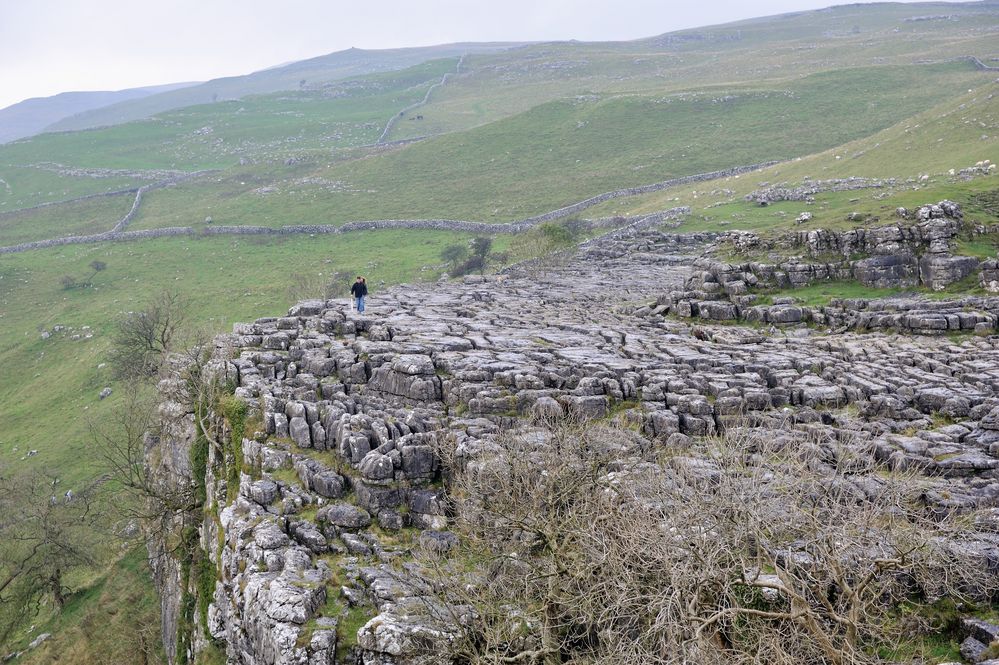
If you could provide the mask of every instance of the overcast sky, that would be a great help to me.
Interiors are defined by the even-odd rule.
[[[352,47],[375,48],[430,45],[458,41],[525,41],[561,39],[610,40],[638,38],[691,27],[834,4],[833,0],[564,0],[164,0],[0,0],[0,108],[27,98],[74,90],[111,90],[235,75]]]

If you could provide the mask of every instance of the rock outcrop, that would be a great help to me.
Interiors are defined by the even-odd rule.
[[[784,252],[800,252],[802,256],[773,264],[751,262],[739,267],[720,264],[707,267],[717,281],[734,270],[754,274],[756,284],[773,288],[798,287],[828,279],[852,279],[867,286],[878,288],[903,288],[923,285],[934,290],[940,290],[971,275],[982,263],[975,257],[954,255],[955,245],[962,228],[963,213],[957,204],[946,200],[935,204],[929,204],[912,211],[900,207],[897,214],[908,221],[886,226],[859,228],[843,232],[820,229],[795,232],[774,241],[764,241],[755,233],[733,232],[721,238],[742,253],[756,253],[778,249]]]
[[[790,440],[806,434],[829,460],[848,454],[861,467],[880,463],[922,470],[927,479],[926,502],[941,511],[997,505],[999,490],[999,349],[993,336],[948,340],[879,334],[789,336],[777,331],[714,325],[740,306],[728,300],[697,303],[698,327],[662,315],[689,305],[659,297],[682,289],[706,238],[635,230],[591,243],[561,266],[522,266],[498,278],[467,278],[461,282],[402,286],[372,295],[366,315],[356,315],[341,301],[309,301],[296,304],[285,316],[241,324],[217,342],[216,371],[230,382],[235,400],[250,409],[247,420],[218,413],[220,446],[210,446],[201,470],[185,463],[198,438],[193,416],[174,399],[164,402],[176,425],[149,450],[176,482],[204,483],[206,499],[196,547],[205,575],[185,578],[181,565],[159,567],[156,579],[166,599],[165,628],[170,655],[203,647],[210,634],[232,663],[432,663],[433,645],[451,639],[411,551],[445,552],[459,544],[451,526],[435,447],[448,436],[469,460],[497,446],[497,434],[540,418],[625,419],[645,445],[676,449],[691,439],[747,425]],[[999,562],[999,539],[968,540],[961,546],[980,554],[984,574],[994,574]],[[769,309],[764,320],[789,323],[806,317],[800,308],[786,304]],[[873,316],[912,316],[867,303],[864,310]],[[194,619],[186,637],[176,638],[184,616]],[[974,323],[995,326],[995,315],[974,318]]]

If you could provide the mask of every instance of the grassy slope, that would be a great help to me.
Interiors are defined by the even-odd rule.
[[[123,177],[99,178],[66,176],[31,166],[8,164],[3,156],[3,147],[0,147],[0,196],[0,214],[40,204],[64,201],[92,194],[119,190],[146,184],[148,180]],[[24,164],[35,163],[29,161]]]
[[[807,154],[873,133],[923,108],[927,102],[940,101],[990,77],[963,62],[919,67],[879,67],[823,73],[800,79],[774,91],[743,87],[701,92],[680,97],[614,96],[546,103],[520,115],[464,132],[449,134],[370,158],[344,162],[325,161],[309,172],[306,168],[283,177],[274,166],[242,170],[214,183],[194,183],[152,193],[135,228],[188,224],[211,215],[215,223],[268,225],[343,222],[358,219],[441,218],[505,221],[545,212],[603,191],[738,165]],[[271,180],[267,194],[260,191]]]
[[[717,26],[631,42],[605,44],[565,43],[535,45],[503,53],[468,56],[463,75],[452,80],[448,87],[435,93],[430,104],[420,110],[423,120],[398,123],[391,138],[400,138],[465,129],[521,113],[540,103],[575,94],[673,92],[706,85],[726,85],[740,81],[778,81],[834,69],[878,65],[929,62],[965,55],[987,57],[998,53],[992,30],[999,22],[999,12],[985,11],[981,6],[934,3],[917,5],[842,6],[819,12],[805,12]],[[938,13],[958,16],[954,21],[906,22],[907,17]],[[691,34],[701,39],[681,40]]]
[[[87,582],[70,597],[62,613],[42,620],[30,634],[22,637],[21,648],[42,633],[51,633],[52,637],[16,661],[20,665],[92,665],[96,663],[146,663],[152,665],[164,663],[165,659],[156,641],[160,618],[158,597],[148,581],[150,573],[144,548],[140,546],[131,549],[103,574]]]
[[[118,196],[84,200],[58,206],[54,206],[32,211],[0,213],[0,244],[7,245],[68,235],[80,235],[97,233],[110,230],[132,208],[135,194],[127,193]]]
[[[999,21],[999,13],[976,5],[882,5],[867,8],[843,7],[823,12],[810,12],[691,31],[706,39],[683,42],[672,37],[606,44],[546,44],[468,57],[463,74],[435,92],[430,104],[397,124],[391,138],[451,132],[529,111],[542,103],[593,92],[603,95],[660,95],[707,85],[742,87],[737,81],[756,80],[759,87],[779,89],[796,77],[836,68],[921,62],[973,53],[985,58],[996,49],[990,31]],[[368,76],[387,92],[382,100],[352,92],[349,100],[361,101],[371,113],[365,118],[346,118],[345,99],[329,100],[323,97],[344,87],[343,82],[312,90],[193,108],[123,127],[72,134],[51,135],[0,149],[0,178],[7,179],[2,165],[56,161],[73,165],[133,168],[192,168],[232,166],[242,160],[281,160],[313,151],[328,157],[328,150],[372,140],[378,133],[368,122],[382,123],[400,108],[423,95],[408,88],[438,77],[443,71],[431,62],[400,72]],[[19,194],[14,201],[5,201],[0,187],[0,210],[58,198],[36,186],[32,198]],[[937,22],[904,22],[905,17],[943,8],[960,20]],[[97,191],[89,179],[76,190]]]
[[[348,81],[326,91],[295,91],[192,107],[169,112],[149,120],[95,130],[44,135],[0,147],[0,163],[27,164],[47,161],[88,168],[149,169],[158,168],[192,170],[233,166],[243,159],[283,159],[301,152],[359,144],[375,140],[389,117],[400,108],[422,98],[428,86],[454,67],[456,60],[446,59],[422,64],[404,71],[370,77],[366,82]]]
[[[833,149],[738,178],[689,186],[630,199],[613,201],[588,211],[590,215],[641,214],[680,204],[692,205],[696,215],[683,227],[690,230],[717,230],[734,229],[775,232],[813,228],[851,228],[845,216],[853,211],[891,221],[896,206],[912,207],[948,197],[963,204],[970,217],[984,224],[999,223],[997,215],[974,204],[973,196],[999,188],[995,176],[977,178],[969,182],[948,176],[949,169],[959,170],[984,159],[999,160],[999,85],[989,82],[930,108],[879,133]],[[800,183],[807,179],[828,179],[855,176],[912,179],[924,174],[930,177],[924,182],[905,182],[893,188],[821,194],[813,207],[800,202],[783,202],[765,208],[743,201],[743,196],[765,183]],[[807,227],[795,225],[793,219],[802,211],[813,212],[814,218]]]
[[[379,50],[350,49],[259,71],[248,75],[217,79],[185,89],[130,102],[122,103],[73,116],[52,125],[47,129],[63,131],[105,126],[142,119],[176,109],[223,100],[242,99],[250,95],[268,94],[278,91],[295,90],[301,87],[314,89],[328,86],[331,82],[358,76],[376,76],[381,72],[400,70],[434,59],[455,58],[466,52],[479,52],[507,48],[502,44],[450,44],[438,46]]]

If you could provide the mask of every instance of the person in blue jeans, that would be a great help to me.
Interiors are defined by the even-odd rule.
[[[351,293],[356,301],[357,310],[359,313],[363,313],[365,309],[365,298],[368,294],[365,277],[358,276],[351,288]]]

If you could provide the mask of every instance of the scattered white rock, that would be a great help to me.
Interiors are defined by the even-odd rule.
[[[51,633],[43,633],[36,638],[28,645],[28,649],[35,649],[51,637]]]

